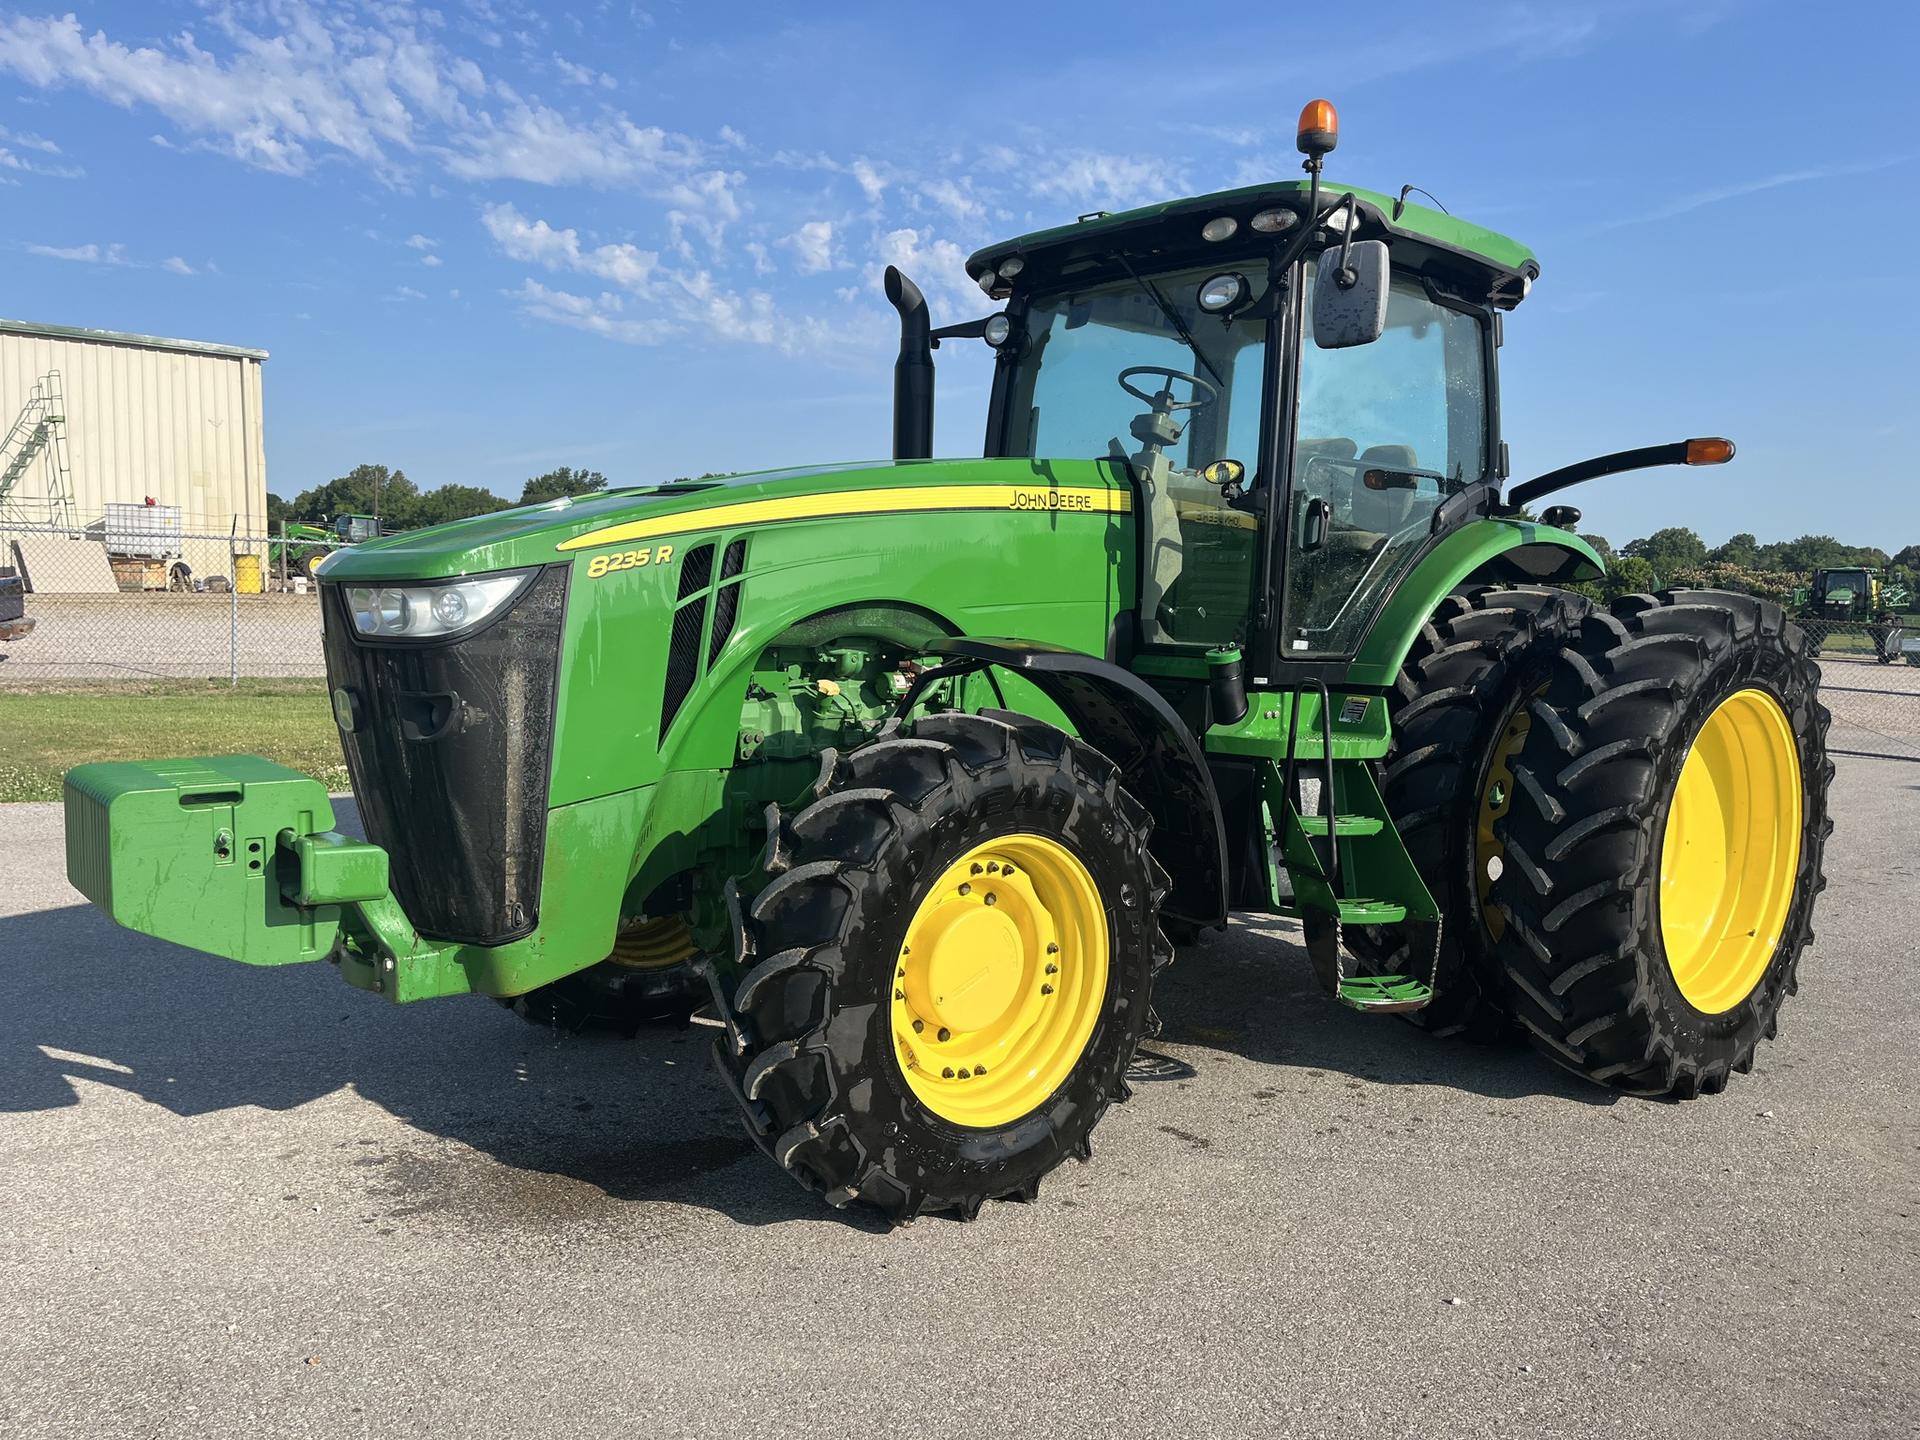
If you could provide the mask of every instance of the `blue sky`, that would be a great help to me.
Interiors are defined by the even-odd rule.
[[[0,10],[0,314],[265,346],[269,482],[287,496],[367,460],[399,466],[426,486],[457,480],[516,494],[524,476],[562,463],[600,468],[618,481],[885,454],[893,329],[876,278],[891,259],[922,280],[942,321],[983,311],[959,264],[977,244],[1104,209],[1299,173],[1291,132],[1301,102],[1325,93],[1342,111],[1334,178],[1391,191],[1408,182],[1537,250],[1544,277],[1510,322],[1502,369],[1507,433],[1519,477],[1600,451],[1707,432],[1733,435],[1741,457],[1725,470],[1621,476],[1580,490],[1589,526],[1619,542],[1667,523],[1778,539],[1813,530],[1890,548],[1920,541],[1914,282],[1899,261],[1920,218],[1916,6],[1675,0],[1671,3],[925,6],[362,0],[128,3]],[[972,346],[941,351],[939,453],[978,453],[987,366]]]

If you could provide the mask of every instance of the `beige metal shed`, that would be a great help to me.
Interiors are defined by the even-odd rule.
[[[178,507],[184,531],[208,533],[264,533],[266,484],[262,398],[263,349],[0,319],[0,433],[32,404],[36,386],[42,391],[41,411],[63,417],[68,480],[59,479],[50,448],[17,477],[12,498],[16,513],[44,502],[65,482],[72,501],[68,514],[47,519],[87,526],[102,520],[110,503],[140,504],[149,497],[160,506]]]

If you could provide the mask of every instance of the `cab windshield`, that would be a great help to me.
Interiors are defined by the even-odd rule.
[[[1223,644],[1243,639],[1250,604],[1257,521],[1200,472],[1218,460],[1238,461],[1250,486],[1258,466],[1265,363],[1264,320],[1245,316],[1227,322],[1198,308],[1200,283],[1219,272],[1216,267],[1124,276],[1033,299],[1008,381],[1004,455],[1040,458],[1128,457],[1142,491],[1141,639],[1148,644]],[[1164,416],[1158,435],[1140,433],[1158,409]]]

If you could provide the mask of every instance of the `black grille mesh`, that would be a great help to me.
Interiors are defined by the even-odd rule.
[[[497,944],[529,934],[537,923],[547,823],[557,667],[569,574],[563,564],[541,573],[503,616],[467,637],[441,644],[383,645],[357,642],[339,584],[323,584],[324,644],[330,686],[355,692],[364,722],[342,743],[366,834],[389,854],[391,884],[410,921],[425,935],[468,943]],[[405,721],[435,712],[435,707],[453,707],[454,721],[438,739],[409,738]]]
[[[706,588],[712,574],[713,546],[709,544],[700,546],[687,553],[683,560],[679,576],[677,599],[683,600]]]
[[[729,544],[723,556],[720,578],[723,585],[716,598],[712,633],[706,663],[712,665],[731,636],[737,619],[740,596],[740,583],[725,583],[739,575],[744,566],[746,542],[743,537]]]
[[[701,633],[705,601],[703,597],[681,605],[675,613],[670,638],[659,731],[663,739],[692,687],[698,663]]]

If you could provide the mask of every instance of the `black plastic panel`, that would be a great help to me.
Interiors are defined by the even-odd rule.
[[[547,820],[557,671],[570,567],[553,565],[542,572],[505,614],[466,637],[439,644],[367,643],[356,639],[339,584],[324,585],[325,650],[330,687],[355,692],[358,729],[341,737],[367,837],[389,851],[392,886],[413,925],[431,938],[495,945],[529,934],[537,923]]]

